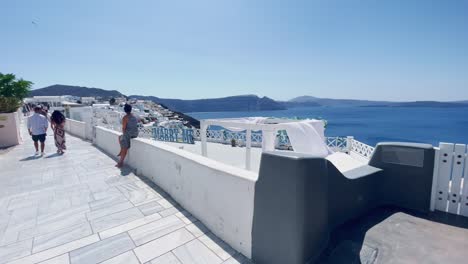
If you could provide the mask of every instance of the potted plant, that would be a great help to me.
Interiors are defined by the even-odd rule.
[[[21,79],[17,80],[15,74],[4,74],[0,73],[0,113],[11,113],[16,111],[21,105],[24,98],[29,94],[32,83],[28,81]]]
[[[31,82],[21,79],[16,79],[15,74],[6,74],[0,73],[0,134],[2,135],[0,138],[0,147],[6,147],[19,144],[21,140],[20,133],[20,116],[17,111],[22,104],[24,99],[28,94],[32,85]]]
[[[236,141],[233,137],[233,139],[231,139],[231,145],[232,147],[236,147]]]

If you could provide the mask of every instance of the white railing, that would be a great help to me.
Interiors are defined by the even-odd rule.
[[[349,141],[349,137],[326,137],[326,143],[329,148],[336,152],[348,152],[349,150],[348,145]]]
[[[358,155],[366,159],[370,159],[375,149],[375,148],[359,141],[358,141],[351,137],[348,137],[348,144],[350,144],[350,146],[348,145],[347,147],[350,153],[353,153]]]
[[[362,142],[355,140],[352,136],[347,137],[326,137],[326,143],[334,152],[344,152],[356,154],[361,157],[369,160],[375,148]],[[245,143],[245,132],[236,132],[220,130],[207,130],[207,142],[214,142],[226,144],[230,143],[231,139],[235,139],[237,144],[241,146]],[[291,149],[289,139],[285,131],[280,131],[277,135],[277,148],[284,149]],[[252,133],[252,147],[261,147],[262,138],[262,134],[258,133]],[[200,141],[200,130],[195,128],[194,134],[195,140]]]
[[[326,137],[326,145],[336,152],[343,152],[357,156],[365,160],[369,160],[375,148],[364,143],[356,140],[352,136],[346,137]],[[227,130],[207,130],[207,142],[226,144],[230,144],[234,139],[237,146],[245,146],[246,140],[246,132],[235,132]],[[285,131],[278,131],[276,149],[291,150],[292,148],[290,144],[289,139]],[[251,139],[252,147],[261,147],[263,138],[261,133],[257,132],[252,132]],[[153,132],[153,127],[142,127],[138,129],[140,130],[139,137],[154,139]],[[120,131],[122,127],[108,124],[101,124],[99,125],[113,130]],[[201,141],[200,129],[193,129],[194,131],[193,136],[195,141]]]

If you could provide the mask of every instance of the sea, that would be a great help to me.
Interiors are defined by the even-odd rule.
[[[326,136],[353,136],[357,140],[373,146],[380,142],[406,142],[427,143],[437,146],[442,142],[468,144],[468,108],[397,107],[305,107],[301,108],[292,108],[287,110],[244,112],[193,112],[187,114],[197,119],[249,117],[253,116],[299,118],[318,118],[327,120]]]

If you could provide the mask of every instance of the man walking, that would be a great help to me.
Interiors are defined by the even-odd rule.
[[[36,151],[35,155],[39,155],[38,142],[39,140],[41,144],[41,156],[45,155],[44,154],[44,150],[46,137],[46,132],[48,128],[48,121],[46,117],[42,115],[41,114],[42,108],[39,106],[35,106],[34,109],[34,114],[28,118],[27,126],[28,128],[29,133],[32,137]]]

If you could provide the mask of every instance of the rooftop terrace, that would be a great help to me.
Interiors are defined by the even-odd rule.
[[[370,159],[363,163],[344,153],[333,153],[325,158],[291,151],[266,151],[256,148],[251,152],[254,165],[249,171],[243,168],[242,148],[209,142],[207,158],[200,155],[199,144],[183,144],[157,141],[147,138],[133,139],[127,162],[131,166],[120,170],[114,167],[115,162],[111,156],[118,152],[117,139],[119,132],[97,126],[87,129],[87,123],[68,120],[66,130],[81,137],[67,135],[69,151],[64,155],[49,154],[41,158],[32,156],[33,148],[28,136],[23,132],[25,143],[0,153],[0,263],[10,263],[235,263],[281,264],[286,263],[463,263],[468,257],[468,197],[464,180],[468,174],[466,146],[443,143],[439,149],[427,144],[381,143],[367,155]],[[53,138],[48,136],[47,151],[54,152]]]
[[[0,154],[0,246],[0,263],[140,263],[248,263],[247,259],[211,233],[198,220],[179,205],[165,192],[150,181],[135,175],[128,167],[122,170],[116,169],[114,160],[88,142],[67,134],[67,144],[70,150],[64,155],[49,154],[41,158],[34,158],[32,142],[23,130],[24,143]],[[46,152],[52,153],[55,149],[52,136],[47,136]]]

